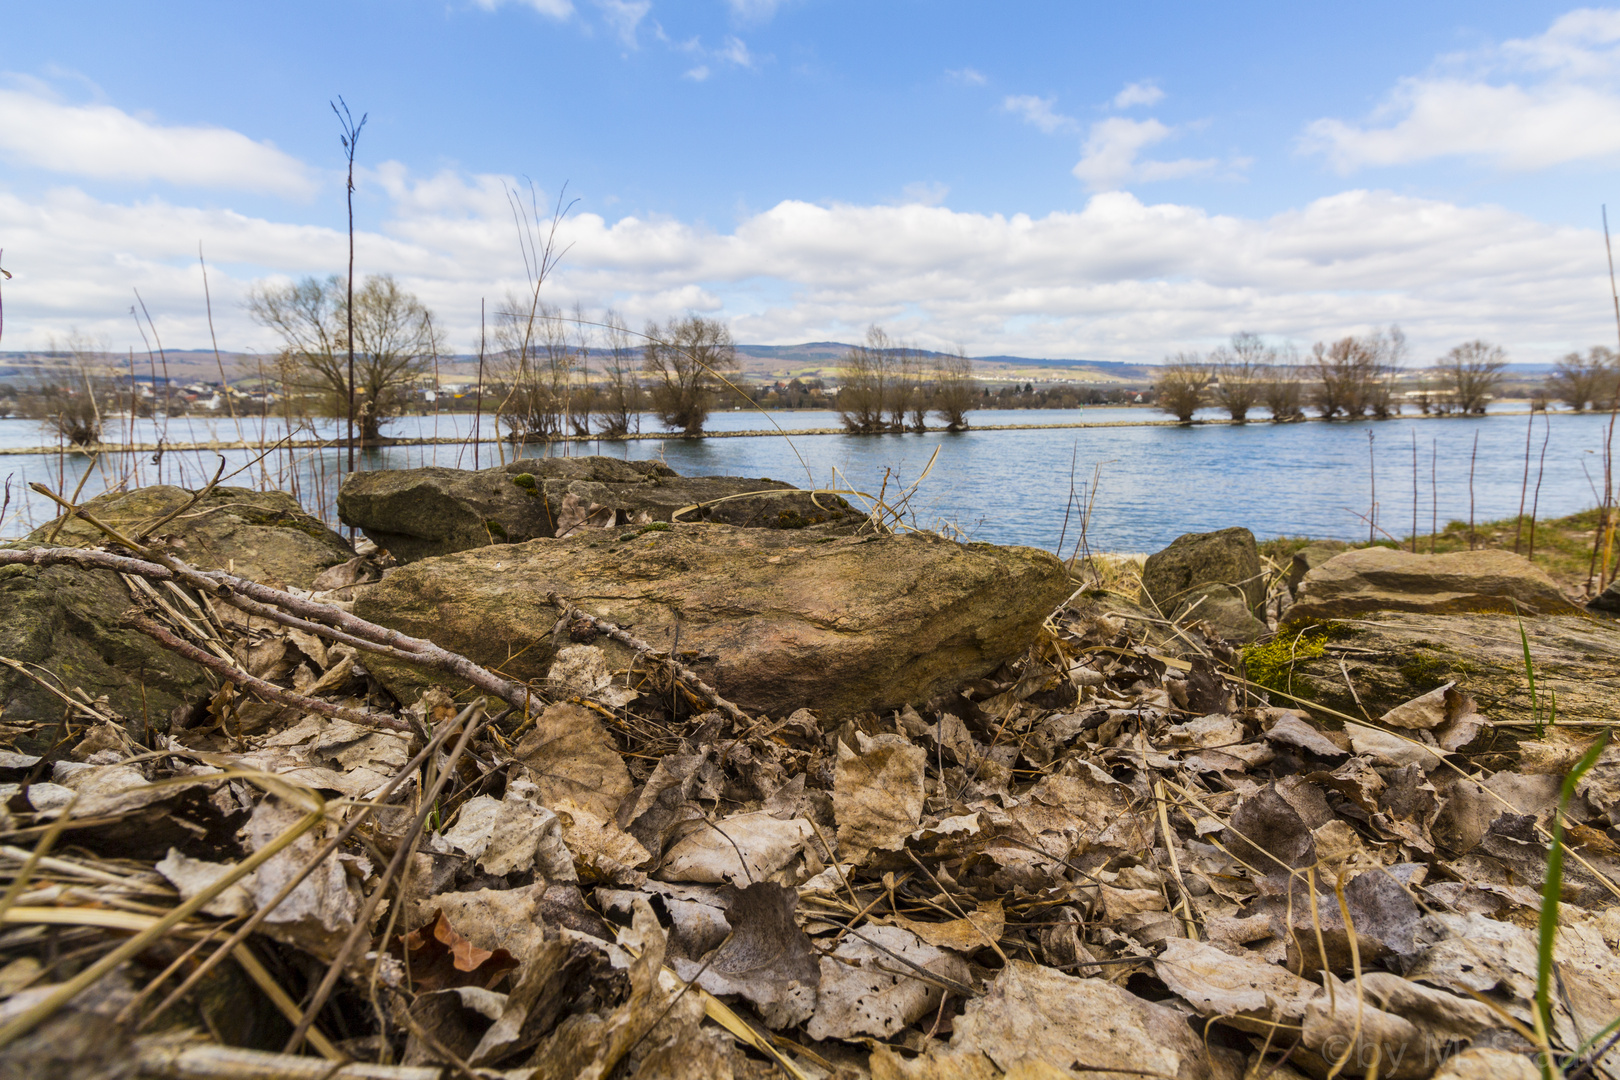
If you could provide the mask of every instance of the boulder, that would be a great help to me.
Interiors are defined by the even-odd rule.
[[[705,504],[683,516],[683,522],[710,521],[738,526],[790,529],[858,524],[863,518],[838,496],[819,496],[819,506],[808,493],[780,481],[726,477],[683,478],[659,462],[591,456],[568,458],[524,458],[499,467],[477,471],[432,467],[350,474],[337,496],[341,522],[357,527],[402,563],[469,549],[652,521],[670,521],[677,510]],[[750,499],[736,496],[769,492]]]
[[[200,667],[173,654],[142,633],[122,625],[124,615],[135,605],[126,584],[115,574],[63,566],[43,568],[15,565],[0,567],[0,655],[22,663],[60,689],[80,688],[92,699],[105,695],[112,710],[129,720],[131,733],[139,736],[145,727],[167,730],[172,709],[211,690],[211,677]],[[62,699],[11,666],[0,666],[0,715],[6,728],[28,727],[15,741],[18,751],[43,754],[61,737],[57,725],[68,709]],[[85,723],[81,714],[73,714],[76,725]],[[12,548],[44,546],[25,542]]]
[[[324,569],[351,560],[355,553],[340,535],[303,511],[289,492],[220,487],[175,519],[163,525],[160,531],[181,559],[203,569],[225,569],[260,582],[308,589]],[[101,495],[85,504],[85,509],[126,535],[143,532],[176,508],[184,506],[194,493],[175,486],[160,485]],[[106,542],[102,533],[89,523],[75,517],[61,526],[54,543],[60,546],[91,546]],[[28,540],[45,543],[58,523],[54,522],[32,532]]]
[[[1286,581],[1290,596],[1296,596],[1300,584],[1308,573],[1346,551],[1350,546],[1343,541],[1320,540],[1313,541],[1304,548],[1294,553],[1290,560]]]
[[[1581,608],[1568,599],[1554,581],[1526,559],[1508,551],[1488,550],[1425,555],[1380,546],[1344,552],[1309,572],[1300,583],[1297,602],[1284,613],[1290,623],[1357,617],[1382,610],[1434,613],[1497,612],[1556,615],[1581,614]]]
[[[647,526],[458,552],[405,565],[360,591],[354,611],[362,617],[438,643],[522,680],[545,676],[559,642],[551,634],[558,615],[546,596],[554,590],[588,612],[621,625],[656,649],[678,648],[681,659],[738,706],[779,716],[807,706],[833,718],[918,702],[993,670],[1029,645],[1039,625],[1069,594],[1067,575],[1057,557],[1037,549],[958,543],[931,536],[833,536],[712,524]],[[430,683],[429,675],[370,657],[367,665],[398,698],[411,701]],[[629,669],[635,656],[610,638],[598,637],[612,668]]]
[[[1142,594],[1167,618],[1180,619],[1183,615],[1209,623],[1224,636],[1237,641],[1251,641],[1267,632],[1268,628],[1254,613],[1262,610],[1267,592],[1254,536],[1247,528],[1235,527],[1213,532],[1180,536],[1168,547],[1146,558],[1142,575]]]
[[[1356,717],[1366,712],[1375,718],[1398,705],[1452,681],[1475,698],[1480,713],[1490,721],[1529,723],[1534,720],[1517,616],[1485,613],[1445,614],[1384,611],[1373,618],[1335,624],[1314,631],[1290,621],[1277,640],[1292,640],[1303,630],[1301,657],[1275,683],[1291,685],[1291,692]],[[1620,722],[1620,624],[1581,616],[1524,616],[1522,622],[1529,642],[1542,721],[1547,720],[1550,695],[1556,695],[1558,717],[1594,722]],[[1355,688],[1354,696],[1346,686],[1346,669]]]
[[[1609,616],[1620,616],[1620,579],[1610,583],[1608,587],[1601,593],[1588,602],[1587,607],[1590,611]]]

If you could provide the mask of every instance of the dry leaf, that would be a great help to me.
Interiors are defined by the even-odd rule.
[[[919,825],[923,803],[923,778],[927,752],[897,735],[881,735],[869,738],[858,734],[859,755],[840,742],[834,782],[833,801],[840,857],[863,863],[874,850],[896,850]]]

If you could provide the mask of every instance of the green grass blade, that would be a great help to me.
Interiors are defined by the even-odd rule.
[[[1558,927],[1563,875],[1563,817],[1579,781],[1596,763],[1609,742],[1609,731],[1605,733],[1584,753],[1564,781],[1551,829],[1551,840],[1538,927],[1538,959],[1536,1003],[1543,1029],[1549,1042],[1554,1031],[1551,986],[1554,946]],[[1550,1066],[1550,1062],[1545,1062],[1544,1070]]]
[[[1534,675],[1534,671],[1528,639],[1521,617],[1518,617],[1518,627],[1520,634],[1527,680],[1532,708],[1532,716],[1535,726],[1537,738],[1541,737],[1543,733]]]

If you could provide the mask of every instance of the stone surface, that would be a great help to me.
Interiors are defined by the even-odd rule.
[[[1169,619],[1204,619],[1225,637],[1238,641],[1251,641],[1268,631],[1265,623],[1253,614],[1263,608],[1266,590],[1254,536],[1247,528],[1235,527],[1208,533],[1183,535],[1145,561],[1142,576],[1142,595]]]
[[[1348,550],[1349,545],[1343,541],[1320,540],[1315,541],[1293,554],[1290,560],[1286,581],[1290,595],[1297,595],[1299,585],[1308,573]]]
[[[269,584],[309,588],[322,570],[354,558],[354,552],[339,535],[302,510],[287,492],[221,487],[160,530],[181,558],[200,569],[230,569],[236,574]],[[99,496],[84,505],[87,510],[127,535],[141,532],[190,499],[192,493],[180,487],[161,485]],[[60,546],[92,546],[105,542],[102,534],[88,523],[76,518],[63,525],[54,542]],[[56,522],[35,530],[27,539],[44,543]]]
[[[130,720],[132,733],[140,733],[146,723],[159,730],[167,730],[171,711],[184,700],[194,700],[213,686],[203,669],[165,650],[146,635],[121,625],[124,614],[134,606],[126,584],[114,574],[63,567],[0,566],[0,655],[23,663],[60,688],[80,687],[92,699],[105,695],[112,709]],[[57,724],[67,710],[62,700],[8,665],[0,668],[0,723],[34,725],[34,730],[16,741],[22,752],[41,753],[58,739]]]
[[[1610,583],[1605,590],[1586,604],[1588,609],[1594,612],[1611,616],[1620,616],[1620,579]]]
[[[1424,556],[1381,546],[1345,552],[1308,573],[1300,584],[1297,602],[1283,613],[1289,623],[1356,617],[1381,610],[1436,613],[1497,612],[1555,615],[1581,614],[1581,608],[1565,597],[1557,583],[1523,557],[1497,549]]]
[[[1492,722],[1529,722],[1533,719],[1517,617],[1497,614],[1435,614],[1388,612],[1371,619],[1333,625],[1324,656],[1295,662],[1291,691],[1353,716],[1362,716],[1362,706],[1373,716],[1453,680],[1475,699],[1480,713]],[[1523,622],[1535,667],[1536,686],[1545,720],[1548,691],[1556,695],[1558,718],[1597,722],[1620,722],[1620,624],[1578,616],[1525,617]],[[1349,692],[1339,663],[1342,658],[1362,705]]]
[[[438,642],[523,680],[544,676],[558,644],[550,635],[558,614],[545,598],[552,589],[660,649],[670,648],[678,625],[681,658],[726,696],[744,708],[782,716],[800,707],[816,708],[832,718],[919,701],[991,671],[1029,644],[1038,625],[1070,592],[1063,565],[1049,553],[1027,548],[957,543],[930,536],[858,537],[701,524],[657,531],[633,528],[459,552],[403,566],[359,593],[356,615]],[[424,675],[386,662],[371,668],[396,696],[412,700],[428,684]],[[598,637],[612,668],[628,668],[634,657],[610,638]]]
[[[682,477],[658,462],[591,456],[568,458],[527,458],[481,472],[437,467],[351,474],[337,496],[341,521],[357,527],[402,562],[481,547],[553,537],[559,534],[648,521],[669,521],[677,510],[719,499],[728,500],[690,512],[682,521],[708,521],[739,526],[795,529],[857,523],[862,517],[837,496],[820,496],[818,507],[808,494],[779,481],[730,477]],[[734,499],[739,493],[766,492],[794,493]]]

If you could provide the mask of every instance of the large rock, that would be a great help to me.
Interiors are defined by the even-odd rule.
[[[1293,554],[1290,560],[1286,581],[1290,596],[1297,596],[1299,586],[1308,573],[1348,550],[1349,545],[1343,541],[1319,540],[1310,543],[1305,547]]]
[[[701,524],[620,530],[459,552],[406,565],[360,592],[354,611],[362,617],[436,642],[524,680],[545,676],[558,643],[549,635],[557,616],[546,595],[553,589],[590,612],[624,626],[656,649],[669,649],[676,639],[682,658],[726,696],[745,708],[781,716],[800,707],[817,708],[832,718],[920,701],[991,671],[1027,647],[1040,623],[1070,591],[1064,569],[1054,555],[1033,549],[957,543],[929,536],[855,537]],[[396,696],[412,700],[429,681],[423,674],[389,663],[367,663]],[[632,654],[607,638],[597,638],[616,668],[630,667]]]
[[[740,526],[786,529],[857,523],[861,518],[838,496],[819,496],[819,507],[809,494],[780,481],[725,477],[684,478],[659,462],[591,456],[570,458],[527,458],[481,472],[437,467],[350,474],[337,496],[341,521],[361,528],[368,537],[403,562],[474,548],[546,538],[595,526],[618,527],[642,521],[669,521],[679,509],[726,499],[683,516],[683,521],[703,520]],[[753,492],[771,492],[754,498],[736,498]]]
[[[1235,527],[1208,533],[1183,535],[1145,561],[1142,577],[1142,593],[1167,619],[1200,618],[1234,641],[1251,641],[1267,632],[1267,625],[1254,614],[1263,609],[1267,592],[1254,536],[1247,528]]]
[[[13,565],[0,567],[0,655],[24,663],[41,678],[66,692],[78,687],[92,699],[105,695],[111,708],[131,721],[132,734],[140,735],[146,726],[166,731],[173,708],[194,699],[212,689],[211,677],[200,667],[173,654],[142,633],[123,625],[124,616],[135,604],[124,582],[117,575],[62,566],[43,568]],[[12,667],[0,665],[0,723],[31,728],[17,739],[17,749],[38,754],[50,748],[61,735],[57,726],[68,709],[62,699]],[[74,712],[73,723],[83,726],[84,716]],[[41,545],[26,543],[7,547],[36,547]]]
[[[1558,615],[1581,614],[1581,608],[1565,597],[1555,582],[1525,558],[1499,549],[1427,555],[1382,547],[1372,547],[1343,553],[1308,573],[1300,584],[1297,602],[1284,613],[1288,622],[1317,621],[1356,617],[1383,610],[1433,613],[1494,612]]]
[[[1620,578],[1609,584],[1605,590],[1588,602],[1587,607],[1591,611],[1610,616],[1620,616]]]
[[[1278,640],[1292,640],[1303,629],[1304,658],[1294,662],[1289,682],[1294,693],[1353,716],[1361,716],[1363,707],[1374,718],[1396,705],[1452,681],[1474,696],[1482,715],[1495,722],[1530,722],[1534,719],[1517,616],[1495,614],[1439,614],[1390,612],[1313,632],[1290,621]],[[1558,718],[1595,722],[1620,722],[1620,625],[1580,616],[1524,617],[1523,624],[1529,642],[1542,721],[1548,720],[1550,695],[1556,695]],[[1356,690],[1353,696],[1346,684],[1346,669]]]
[[[190,564],[207,569],[226,569],[258,581],[307,589],[322,570],[354,558],[354,552],[341,536],[302,510],[288,492],[221,487],[161,528],[178,555]],[[173,486],[161,485],[99,496],[85,504],[85,509],[126,535],[143,532],[192,498],[192,492]],[[54,543],[61,546],[90,546],[107,542],[98,529],[75,517],[61,526]],[[56,521],[34,531],[27,539],[46,543]]]

